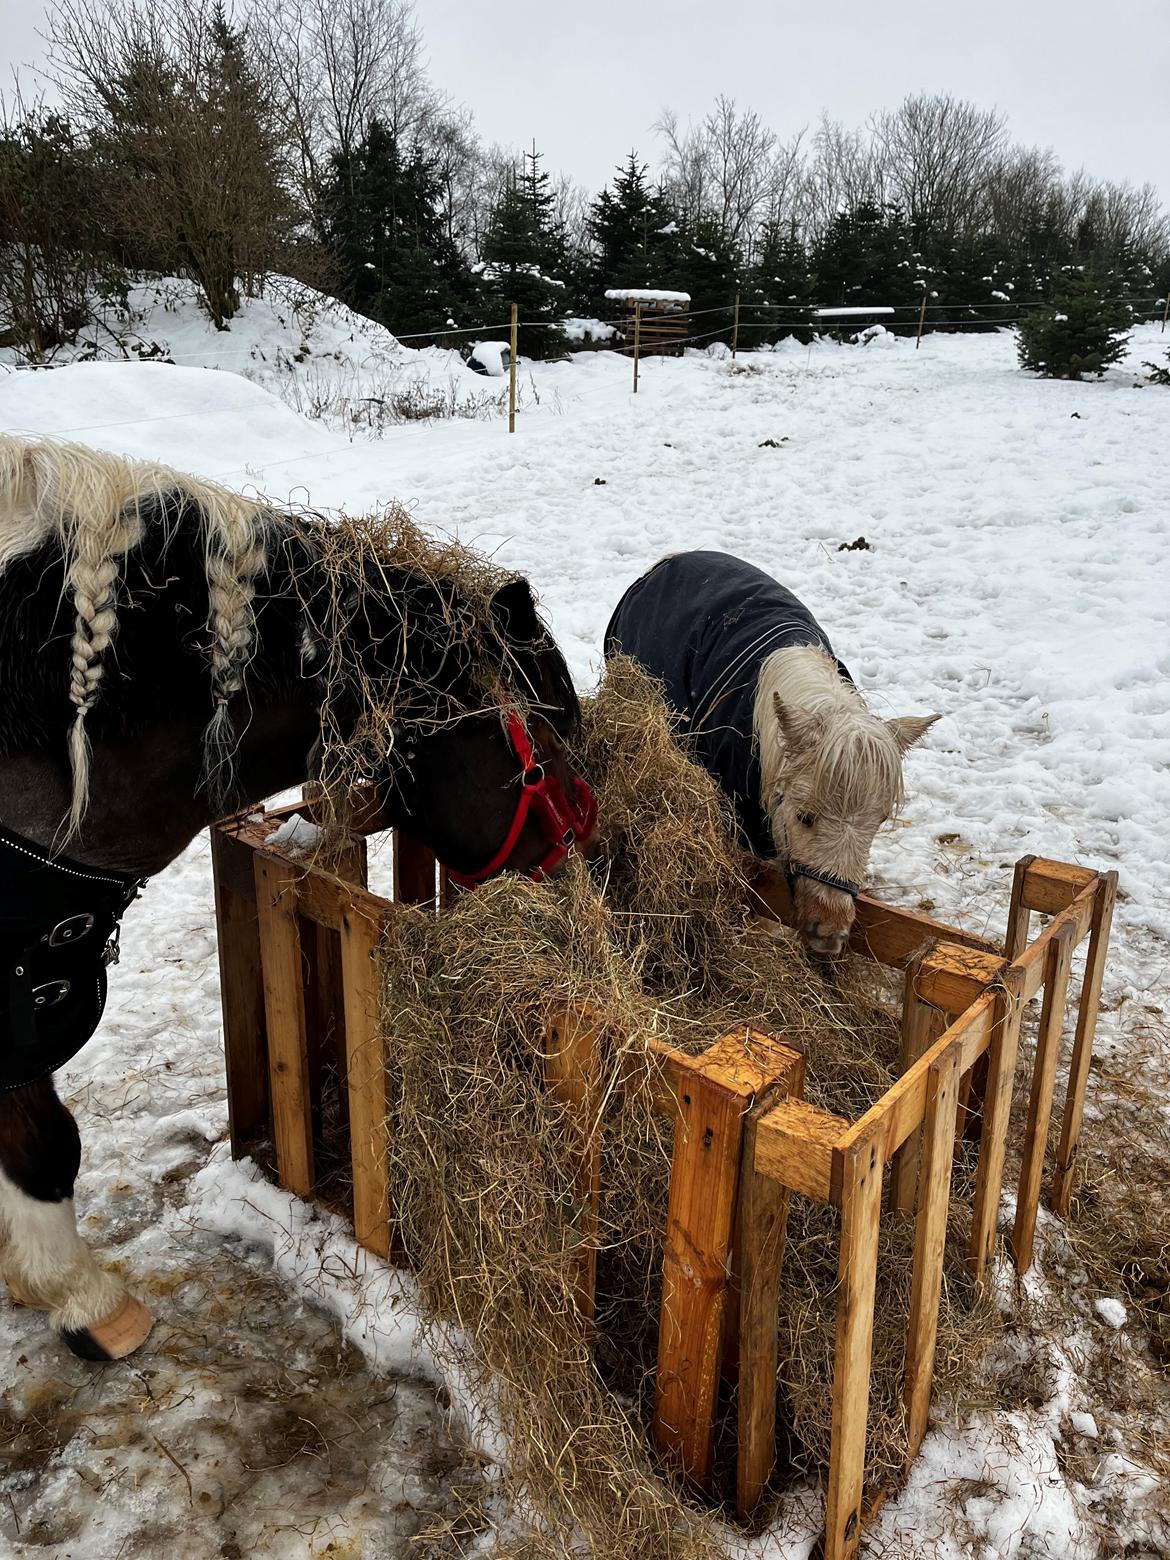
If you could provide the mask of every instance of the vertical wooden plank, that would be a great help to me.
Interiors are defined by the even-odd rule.
[[[936,1342],[960,1084],[960,1055],[957,1048],[940,1058],[928,1072],[926,1109],[922,1131],[921,1175],[905,1365],[904,1396],[908,1426],[907,1467],[913,1460],[921,1444],[927,1424]]]
[[[256,854],[254,861],[268,1046],[269,1075],[278,1176],[282,1185],[301,1196],[310,1195],[314,1179],[311,1101],[307,1045],[304,979],[296,888],[299,868]]]
[[[785,1077],[755,1102],[746,1122],[735,1235],[739,1303],[734,1309],[738,1343],[736,1366],[738,1401],[737,1509],[742,1516],[750,1514],[763,1494],[775,1464],[778,1326],[777,1311],[789,1202],[789,1191],[774,1179],[755,1170],[755,1146],[758,1118],[782,1099],[802,1096],[805,1059],[798,1054]],[[729,1315],[727,1325],[730,1332],[733,1318]]]
[[[320,1101],[322,1073],[331,1063],[336,1075],[339,1107],[343,1121],[347,1118],[346,1059],[344,1039],[344,993],[339,932],[330,927],[312,924],[311,937],[305,937],[304,946],[312,972],[309,984],[311,1011],[307,1014],[310,1040],[310,1061],[315,1103]],[[365,889],[368,882],[367,842],[362,836],[351,836],[329,864],[334,875]]]
[[[921,955],[912,958],[906,965],[904,976],[901,1042],[901,1072],[906,1072],[942,1033],[946,1026],[946,1014],[925,1003],[917,994],[916,983]],[[904,1215],[913,1212],[919,1172],[920,1134],[916,1128],[897,1151],[893,1159],[890,1187],[890,1205],[892,1211]]]
[[[700,1488],[709,1484],[724,1316],[743,1138],[745,1102],[741,1095],[696,1070],[681,1081],[672,1162],[665,1247],[654,1421],[655,1442]]]
[[[1009,961],[1016,960],[1024,950],[1027,944],[1031,912],[1024,902],[1024,890],[1027,871],[1037,858],[1033,853],[1019,859],[1015,867],[1005,938],[1005,955]]]
[[[380,969],[377,954],[383,928],[379,918],[347,907],[342,911],[338,933],[344,1001],[344,1034],[353,1184],[353,1214],[356,1239],[364,1246],[382,1256],[389,1255],[391,1218],[388,1162],[390,1119],[386,1069],[380,1027]]]
[[[587,1324],[592,1324],[595,1308],[597,1244],[597,1227],[601,1178],[601,1124],[597,1099],[599,1024],[589,1015],[570,1009],[561,1021],[551,1025],[546,1039],[545,1069],[548,1092],[571,1109],[579,1139],[573,1149],[580,1154],[575,1178],[577,1201],[574,1222],[581,1248],[577,1261],[576,1291],[578,1312]]]
[[[832,1404],[832,1434],[826,1510],[825,1560],[852,1560],[860,1545],[875,1292],[883,1166],[875,1140],[862,1140],[843,1153],[839,1270]]]
[[[1013,1086],[1023,1008],[1022,995],[1023,973],[1010,965],[1003,973],[997,994],[992,1034],[988,1049],[987,1089],[984,1108],[974,1200],[970,1254],[970,1265],[977,1279],[983,1282],[995,1242]]]
[[[1117,890],[1118,874],[1114,871],[1103,875],[1094,903],[1086,964],[1081,994],[1053,1186],[1052,1207],[1059,1216],[1066,1217],[1070,1203],[1083,1114],[1086,1086],[1100,1004],[1101,989]]]
[[[393,852],[393,896],[396,902],[413,904],[424,908],[436,904],[436,864],[434,852],[398,828],[394,832]]]
[[[1024,1273],[1032,1262],[1035,1229],[1062,1029],[1066,1007],[1073,949],[1073,926],[1065,925],[1050,942],[1046,951],[1044,993],[1032,1079],[1014,1226],[1011,1245],[1017,1272]]]
[[[233,1158],[240,1158],[250,1152],[254,1135],[267,1129],[269,1106],[267,1048],[258,918],[250,848],[219,825],[210,832],[216,914],[230,1139]],[[228,886],[229,875],[232,882],[252,887],[251,895]]]

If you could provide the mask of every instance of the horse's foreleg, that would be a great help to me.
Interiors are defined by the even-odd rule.
[[[73,1118],[57,1097],[50,1079],[0,1095],[0,1272],[14,1300],[49,1312],[49,1323],[60,1332],[71,1350],[86,1360],[121,1359],[143,1343],[153,1323],[148,1311],[128,1293],[121,1279],[101,1267],[77,1231],[72,1193],[80,1161],[80,1136]]]

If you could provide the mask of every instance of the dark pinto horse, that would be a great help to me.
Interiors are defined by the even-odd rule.
[[[98,1026],[121,915],[143,886],[217,816],[318,775],[338,746],[361,759],[391,822],[406,827],[469,885],[505,868],[535,874],[552,870],[593,823],[593,797],[569,771],[564,746],[579,723],[579,708],[564,659],[539,620],[528,584],[519,578],[470,591],[468,575],[409,566],[414,556],[356,543],[346,570],[329,566],[346,531],[319,519],[294,518],[159,467],[138,466],[76,446],[0,436],[0,1271],[15,1299],[44,1309],[73,1352],[87,1358],[120,1358],[150,1332],[151,1316],[94,1257],[77,1232],[72,1195],[81,1155],[78,1128],[54,1091],[52,1076]]]
[[[846,946],[874,835],[902,800],[902,756],[938,716],[877,717],[870,710],[811,612],[791,591],[749,563],[718,551],[694,551],[669,556],[630,586],[613,614],[605,636],[605,655],[628,654],[661,681],[694,757],[716,778],[734,806],[743,842],[757,857],[776,858],[787,874],[799,930],[812,954],[835,958]]]

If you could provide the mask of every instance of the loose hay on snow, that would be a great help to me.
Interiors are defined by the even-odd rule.
[[[589,867],[577,859],[555,884],[497,879],[438,917],[405,909],[393,918],[384,953],[383,1023],[393,1103],[390,1179],[403,1238],[433,1328],[450,1349],[452,1324],[468,1344],[461,1363],[508,1437],[506,1487],[517,1510],[535,1521],[547,1553],[575,1544],[596,1555],[663,1560],[723,1553],[718,1522],[689,1506],[648,1449],[649,1375],[655,1356],[670,1147],[669,1127],[650,1108],[648,1039],[657,1035],[694,1053],[748,1020],[774,1029],[807,1050],[809,1098],[846,1115],[863,1111],[895,1079],[899,1029],[891,998],[866,962],[852,958],[835,988],[808,964],[793,938],[752,918],[725,804],[714,784],[679,748],[658,689],[629,662],[618,662],[585,708],[578,764],[598,792],[603,841]],[[794,1471],[823,1476],[828,1462],[836,1264],[835,1211],[793,1198],[779,1318],[781,1415],[792,1431]],[[911,1224],[887,1221],[879,1279],[870,1428],[872,1465],[881,1476],[901,1468],[905,1446],[899,1395],[913,1237]],[[557,1101],[542,1085],[545,1036],[567,1008],[586,1009],[600,1028],[600,1074],[587,1118]],[[575,1153],[594,1130],[604,1142],[595,1339],[591,1341],[573,1306],[582,1231]],[[987,1323],[954,1263],[940,1323],[940,1381],[944,1388],[969,1368]]]

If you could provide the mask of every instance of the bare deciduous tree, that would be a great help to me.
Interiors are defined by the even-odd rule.
[[[974,227],[987,191],[988,171],[1005,146],[1006,124],[1002,114],[944,94],[909,96],[898,109],[873,116],[870,125],[875,153],[880,160],[886,198],[900,208],[918,242],[928,233],[949,241]]]

